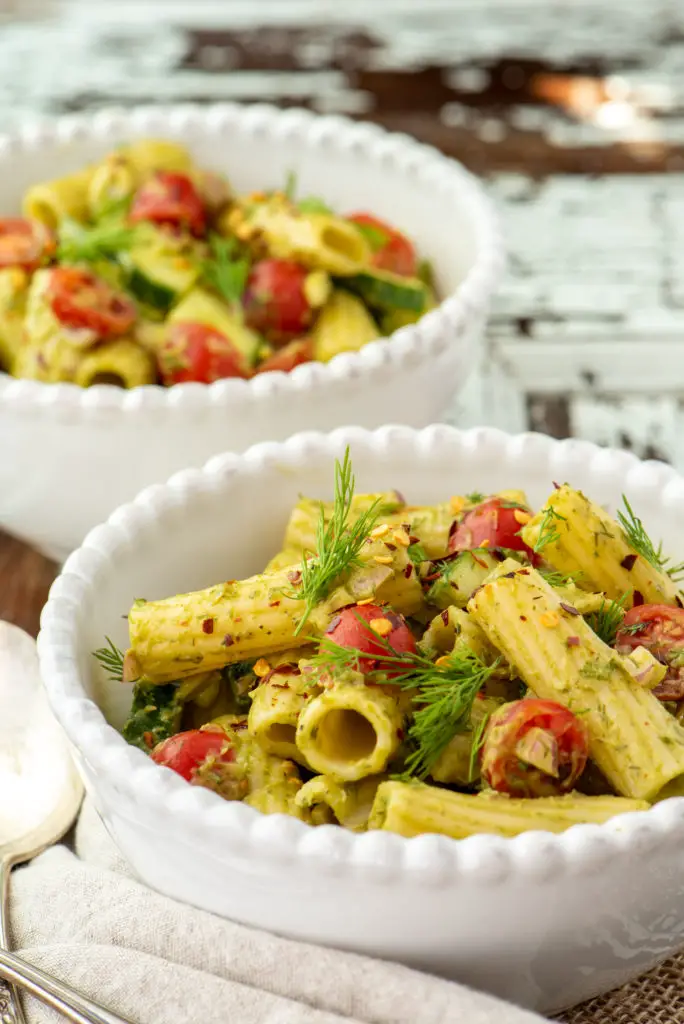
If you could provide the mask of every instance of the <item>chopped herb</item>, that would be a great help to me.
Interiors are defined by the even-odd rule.
[[[354,221],[353,224],[366,240],[373,252],[377,252],[385,246],[390,239],[387,232],[376,226],[371,224],[359,223]]]
[[[117,682],[123,682],[124,662],[124,654],[121,650],[117,648],[109,637],[104,637],[108,646],[95,651],[94,656],[100,664],[109,674],[110,681]]]
[[[619,631],[624,634],[629,635],[638,635],[647,630],[648,626],[648,622],[637,622],[627,625],[621,625]]]
[[[560,538],[560,534],[555,528],[553,524],[557,521],[566,521],[566,519],[558,513],[550,505],[542,510],[542,517],[538,536],[534,546],[534,552],[539,553],[550,543],[554,543]]]
[[[250,692],[258,685],[259,681],[253,670],[254,662],[249,662],[237,662],[225,667],[221,671],[221,675],[228,685],[230,692],[231,713],[240,714],[250,712],[251,702]]]
[[[297,202],[297,207],[302,213],[332,215],[334,211],[321,199],[314,196],[309,196],[302,199]]]
[[[618,630],[621,625],[624,615],[624,607],[629,595],[627,591],[615,601],[603,599],[598,610],[586,616],[586,621],[599,638],[609,646],[613,646]]]
[[[245,288],[250,269],[249,261],[241,254],[236,239],[226,239],[213,233],[209,239],[211,258],[202,262],[202,274],[207,284],[211,287],[231,306],[240,303]]]
[[[122,733],[127,742],[138,747],[147,753],[160,742],[177,733],[181,727],[183,704],[178,699],[178,686],[174,683],[160,685],[143,682],[138,682],[134,685],[132,705],[130,715],[123,728]]]
[[[434,288],[435,278],[433,265],[429,259],[421,259],[418,265],[417,276],[428,288]]]
[[[291,201],[294,202],[297,188],[297,173],[291,170],[287,173],[284,191],[285,196]]]
[[[646,532],[641,519],[637,517],[624,494],[622,498],[626,511],[618,511],[617,518],[624,534],[625,540],[634,551],[658,570],[667,573],[674,582],[681,582],[684,578],[684,563],[670,565],[671,559],[663,555],[662,542],[656,548]]]
[[[607,662],[602,662],[598,660],[587,662],[580,670],[580,675],[584,677],[599,680],[604,680],[609,678],[614,667],[612,660]]]
[[[131,248],[136,236],[136,230],[121,221],[114,220],[103,222],[92,227],[86,227],[74,221],[64,220],[60,228],[57,255],[58,260],[65,263],[93,263],[103,260],[108,260]]]
[[[475,772],[479,755],[484,745],[486,729],[488,723],[491,716],[491,712],[483,717],[475,728],[473,734],[468,773],[468,779],[471,783],[475,778]]]
[[[558,572],[550,569],[540,568],[537,571],[550,586],[557,588],[562,588],[572,586],[576,586],[583,575],[581,572],[565,573]]]
[[[428,561],[428,557],[422,545],[418,543],[413,543],[407,549],[407,554],[413,564],[417,565],[423,562]]]
[[[342,463],[335,461],[335,494],[331,518],[327,524],[323,505],[320,510],[316,534],[316,555],[312,558],[309,552],[304,551],[295,597],[305,602],[305,612],[295,631],[295,635],[299,634],[316,605],[325,598],[342,574],[359,564],[359,552],[381,514],[381,499],[378,499],[350,525],[349,520],[355,488],[355,479],[353,475],[349,448],[347,448]]]
[[[481,503],[485,500],[486,496],[480,492],[471,492],[465,496],[466,500],[469,504],[476,505]]]

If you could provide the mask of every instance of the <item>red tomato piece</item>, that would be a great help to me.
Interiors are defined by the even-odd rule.
[[[196,382],[208,384],[221,379],[233,377],[246,378],[250,375],[247,360],[234,343],[222,333],[208,325],[192,322],[180,322],[171,325],[167,337],[158,354],[158,366],[163,383],[169,386],[186,382]]]
[[[448,549],[450,553],[484,547],[495,548],[505,548],[525,552],[534,564],[539,559],[520,537],[519,532],[524,524],[524,515],[531,516],[530,510],[521,505],[516,505],[498,498],[490,498],[466,512],[461,518],[454,521],[450,531]]]
[[[516,797],[538,797],[556,795],[570,791],[584,770],[588,755],[588,732],[584,722],[565,707],[553,701],[529,698],[504,705],[491,716],[486,728],[482,756],[482,776],[493,790]]]
[[[31,273],[50,258],[56,249],[56,239],[54,233],[41,223],[23,218],[0,218],[0,268],[17,266]]]
[[[364,229],[364,234],[373,249],[372,265],[379,269],[388,271],[401,276],[415,276],[417,272],[417,256],[413,245],[407,237],[383,221],[367,213],[355,213],[346,219]]]
[[[639,646],[647,648],[656,658],[667,666],[667,674],[664,680],[652,690],[654,695],[665,701],[678,701],[684,699],[684,609],[665,605],[641,605],[632,608],[626,614],[616,636],[615,647],[621,653],[627,653]]]
[[[139,188],[133,200],[129,216],[132,223],[143,221],[183,228],[198,236],[202,235],[206,228],[206,214],[203,202],[192,181],[186,175],[174,172],[158,171]]]
[[[306,297],[304,286],[309,272],[294,261],[279,259],[264,259],[255,263],[250,270],[242,300],[246,322],[252,329],[262,334],[274,345],[284,344],[305,334],[313,319],[313,311]]]
[[[365,655],[359,662],[359,670],[365,672],[380,671],[385,672],[388,677],[399,675],[404,669],[387,660],[390,656],[385,645],[389,645],[397,655],[417,652],[416,641],[403,616],[387,608],[371,604],[366,605],[356,605],[343,609],[334,616],[326,631],[326,637],[339,646],[351,649]],[[374,634],[382,636],[384,644]]]
[[[188,781],[193,781],[198,771],[209,758],[222,764],[230,763],[235,760],[235,753],[227,736],[222,730],[196,729],[177,734],[158,744],[151,753],[152,759],[158,764],[172,769]]]
[[[289,372],[297,366],[313,360],[313,342],[309,339],[300,339],[290,343],[264,360],[254,372],[258,374],[271,371]]]
[[[136,317],[136,307],[130,299],[110,286],[107,282],[90,271],[73,267],[56,267],[52,270],[50,284],[51,308],[61,323],[72,329],[87,329],[93,331],[101,340],[124,334],[132,327]]]

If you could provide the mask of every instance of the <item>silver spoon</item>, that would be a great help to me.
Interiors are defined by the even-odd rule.
[[[66,739],[49,708],[41,682],[35,641],[20,628],[0,621],[0,980],[0,1020],[0,1024],[26,1024],[14,984],[20,985],[77,1024],[128,1024],[120,1018],[9,952],[8,915],[8,893],[11,868],[35,857],[63,837],[75,820],[83,798],[83,787],[71,757]]]

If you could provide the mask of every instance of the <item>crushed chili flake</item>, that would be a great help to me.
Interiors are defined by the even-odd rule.
[[[409,539],[409,545],[419,544],[420,542],[420,538],[412,534],[410,534]]]
[[[397,545],[386,541],[385,546],[388,550],[392,551],[396,551],[397,549]]]
[[[492,555],[497,561],[502,562],[506,560],[506,556],[501,550],[497,548],[498,549],[492,549],[491,552]]]
[[[208,618],[203,620],[202,625],[202,629],[203,633],[208,634],[213,634],[214,630],[214,618]]]
[[[580,638],[577,636],[569,636],[566,641],[566,645],[569,647],[576,647],[580,645]]]
[[[636,563],[638,556],[635,554],[628,554],[621,562],[620,564],[625,570],[630,571]]]
[[[450,662],[449,656],[442,656],[435,661],[435,665],[438,666],[448,665]]]
[[[221,642],[221,646],[229,647],[233,645],[235,641],[231,634],[225,634]]]
[[[678,593],[675,598],[676,605],[680,608],[684,607],[684,605]]]
[[[644,598],[642,594],[636,589],[633,594],[633,606],[640,606],[644,604]]]
[[[154,737],[152,733],[148,731],[143,734],[143,739],[145,743],[148,748],[152,749],[154,745]]]
[[[527,616],[521,614],[520,616],[520,620],[524,622],[528,621],[527,620]]]
[[[295,586],[301,583],[302,574],[300,570],[290,570],[287,574],[287,579]]]
[[[480,544],[481,548],[488,548],[490,544],[490,538],[484,538],[481,542]]]
[[[540,616],[540,624],[546,628],[555,628],[559,623],[559,618],[557,614],[553,612],[543,612]]]
[[[555,490],[560,490],[561,488],[561,484],[560,486],[557,482],[553,481],[553,486]]]
[[[488,567],[486,561],[481,559],[473,552],[471,552],[471,556],[476,563],[481,567],[487,569]]]
[[[445,626],[449,625],[450,618],[448,609],[444,609],[441,613],[441,619]]]
[[[281,603],[279,599],[271,602],[269,602],[269,607],[278,607]]]
[[[560,607],[564,610],[569,614],[575,616],[579,616],[581,613],[573,606],[565,602],[560,602]]]
[[[413,563],[408,563],[405,567],[403,573],[406,579],[411,577],[413,570]]]
[[[401,728],[397,728],[396,733],[397,738],[401,741],[403,741],[404,737],[404,732]]]
[[[258,678],[263,678],[271,672],[271,667],[268,661],[263,658],[259,658],[253,667],[253,671]]]

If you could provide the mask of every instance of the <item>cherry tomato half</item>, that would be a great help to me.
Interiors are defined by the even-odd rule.
[[[588,733],[584,722],[565,707],[555,702],[533,698],[528,698],[504,705],[491,716],[487,725],[482,754],[482,776],[493,790],[517,797],[538,797],[556,795],[570,791],[585,768],[588,755]]]
[[[158,764],[172,769],[188,781],[193,781],[198,771],[209,758],[224,764],[235,761],[235,753],[226,734],[222,730],[196,729],[177,734],[163,741],[155,747],[150,756]]]
[[[246,322],[252,329],[262,334],[272,343],[278,345],[284,344],[305,334],[313,319],[313,311],[306,297],[304,287],[309,272],[294,261],[279,259],[264,259],[252,265],[242,299]]]
[[[647,648],[658,660],[666,664],[668,670],[665,679],[652,690],[653,694],[663,701],[678,701],[684,699],[684,609],[663,605],[641,605],[630,609],[626,614],[616,636],[615,647],[621,653],[626,653],[640,646]]]
[[[250,375],[247,360],[231,340],[219,331],[204,324],[192,322],[178,322],[170,326],[166,339],[158,352],[159,372],[164,384],[171,385],[187,382],[211,383],[220,379],[233,377],[246,378]]]
[[[90,329],[102,340],[124,334],[131,328],[136,318],[136,308],[133,302],[110,286],[107,282],[90,271],[73,267],[55,267],[51,272],[50,285],[51,307],[58,320],[67,327],[74,329]]]
[[[490,498],[468,511],[459,519],[454,521],[450,531],[448,548],[450,552],[469,550],[482,547],[503,548],[525,552],[533,562],[538,561],[538,556],[527,546],[519,535],[520,530],[532,513],[522,505],[514,505],[499,498]]]
[[[255,373],[262,373],[272,371],[278,371],[289,372],[297,366],[313,360],[313,342],[309,339],[299,339],[291,342],[284,347],[267,358],[256,368]]]
[[[54,253],[56,246],[56,238],[49,228],[39,222],[21,218],[0,218],[0,268],[15,266],[30,272],[34,271]]]
[[[401,276],[415,276],[417,272],[417,259],[414,247],[407,237],[381,220],[367,213],[355,213],[346,219],[366,230],[364,234],[371,245],[373,252],[372,265],[379,269],[388,271]]]
[[[139,188],[134,198],[128,218],[133,223],[144,221],[184,228],[196,235],[202,235],[206,228],[206,215],[204,205],[200,196],[190,178],[177,172],[158,171]]]
[[[326,637],[339,646],[354,650],[371,657],[362,658],[359,663],[359,670],[364,672],[379,671],[385,672],[388,677],[396,676],[403,671],[402,667],[394,665],[390,660],[384,660],[383,655],[388,658],[387,644],[397,655],[417,652],[416,641],[403,616],[386,608],[371,604],[356,605],[343,609],[334,616],[326,631]],[[374,633],[380,634],[384,642],[379,641]]]

